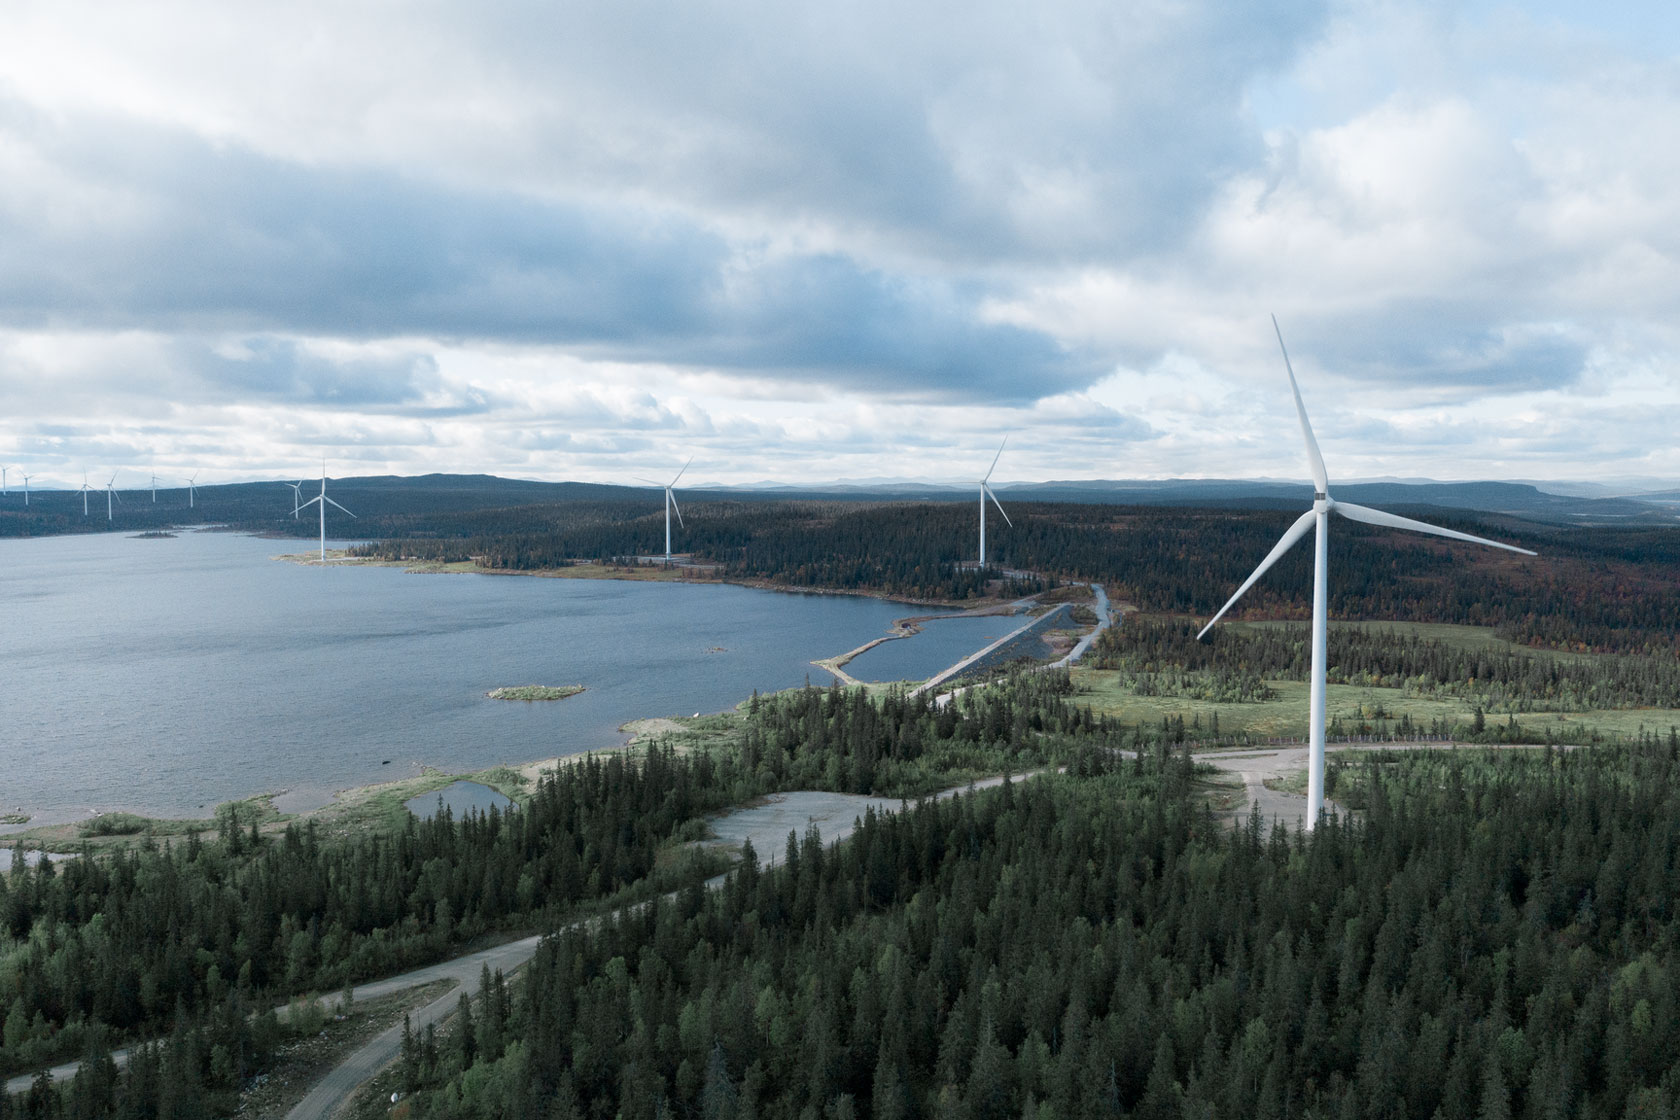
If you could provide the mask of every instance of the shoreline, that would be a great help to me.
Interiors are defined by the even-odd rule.
[[[578,563],[559,568],[519,569],[481,567],[473,561],[392,560],[348,555],[348,550],[328,548],[326,564],[396,568],[410,574],[509,576],[557,579],[588,579],[728,585],[787,594],[873,598],[885,602],[985,613],[1013,606],[1018,600],[995,599],[962,600],[914,598],[863,588],[826,588],[787,584],[759,577],[734,578],[715,575],[700,576],[688,574],[689,570],[711,572],[714,568],[678,563],[669,568],[661,566],[618,567],[589,563]],[[320,565],[319,550],[313,552],[276,554],[271,559],[304,565]]]
[[[332,834],[401,821],[406,802],[463,780],[483,785],[518,803],[527,800],[544,773],[585,759],[633,751],[653,738],[673,734],[697,734],[693,717],[641,717],[619,725],[622,743],[526,761],[500,764],[473,771],[455,772],[424,764],[418,775],[349,786],[333,791],[325,804],[292,812],[278,810],[273,803],[293,791],[285,788],[218,803],[209,817],[156,817],[116,808],[83,819],[22,826],[0,835],[0,848],[16,853],[39,852],[75,856],[85,847],[97,854],[151,842],[213,837],[220,830],[222,813],[233,807],[243,829],[254,823],[265,836],[281,833],[289,825],[311,822]],[[124,826],[123,831],[100,834],[86,833],[87,825],[102,818],[118,818]]]

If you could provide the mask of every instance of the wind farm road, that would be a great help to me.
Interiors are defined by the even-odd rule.
[[[478,979],[484,967],[508,973],[531,959],[540,941],[540,935],[530,937],[354,988],[355,1000],[392,994],[438,980],[453,980],[457,983],[441,996],[408,1016],[413,1030],[417,1032],[445,1017],[457,1007],[460,990]],[[401,1046],[402,1027],[399,1023],[369,1041],[332,1070],[287,1114],[287,1120],[307,1118],[327,1119],[354,1091],[397,1057]]]

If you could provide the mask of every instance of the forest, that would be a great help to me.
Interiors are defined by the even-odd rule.
[[[1672,877],[1680,851],[1680,743],[1671,738],[1600,751],[1447,752],[1377,755],[1341,765],[1340,784],[1362,787],[1364,811],[1311,832],[1221,825],[1204,810],[1188,759],[1163,748],[1132,759],[1088,749],[1062,777],[1043,777],[869,821],[842,847],[792,835],[773,867],[751,851],[718,892],[694,890],[599,928],[572,928],[546,940],[521,984],[492,988],[447,1037],[411,1039],[398,1072],[414,1117],[976,1117],[1412,1117],[1425,1120],[1671,1116],[1680,1086],[1680,934]]]

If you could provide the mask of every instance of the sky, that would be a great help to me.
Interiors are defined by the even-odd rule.
[[[0,461],[44,480],[244,479],[441,471],[610,482],[669,477],[691,456],[693,482],[977,479],[1007,433],[995,480],[1307,476],[1273,321],[1277,316],[1332,476],[1680,481],[1680,330],[1680,17],[1672,5],[1351,0],[1072,0],[825,4],[344,0],[264,2],[13,0],[0,52]]]

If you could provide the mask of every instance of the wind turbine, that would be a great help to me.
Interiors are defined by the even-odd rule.
[[[193,476],[184,480],[188,486],[189,492],[189,508],[195,507],[195,486],[196,474],[200,472],[196,472]]]
[[[29,482],[32,476],[27,474],[22,475],[24,482],[24,504],[28,507],[30,494],[29,489]]]
[[[1313,507],[1296,520],[1243,584],[1197,636],[1199,641],[1256,581],[1310,529],[1315,531],[1310,697],[1309,760],[1306,829],[1313,829],[1322,810],[1325,754],[1325,715],[1327,640],[1327,541],[1330,512],[1364,523],[1445,537],[1533,556],[1530,550],[1413,520],[1355,504],[1335,501],[1330,497],[1326,469],[1306,413],[1275,315],[1272,320],[1286,365],[1315,488]]]
[[[665,499],[665,561],[668,566],[672,560],[671,545],[671,514],[675,510],[679,527],[684,527],[674,494],[674,486],[692,462],[692,456],[669,484],[663,484],[643,478],[638,480],[651,486],[663,488]]]
[[[115,498],[117,503],[121,503],[120,495],[118,495],[114,489],[115,474],[113,474],[105,489],[107,496],[107,503],[108,523],[112,521],[114,513],[112,499]]]
[[[320,560],[324,564],[326,560],[325,551],[325,508],[329,503],[354,518],[357,517],[353,513],[326,495],[326,473],[325,464],[323,460],[323,473],[321,479],[321,491],[319,495],[308,502],[302,504],[299,508],[306,508],[311,505],[319,504],[320,524]]]
[[[88,516],[88,496],[89,488],[86,475],[84,471],[84,482],[81,488],[84,506],[84,517]]]
[[[151,500],[154,505],[156,502],[157,477],[154,471],[151,476]]]
[[[7,482],[7,474],[10,468],[6,466],[0,466],[0,495],[9,496],[9,486]]]
[[[986,565],[986,501],[989,496],[1011,529],[1012,523],[989,485],[989,480],[1001,455],[1007,440],[1006,436],[985,476],[978,482],[979,490],[980,520],[978,562],[980,571],[984,572]]]

